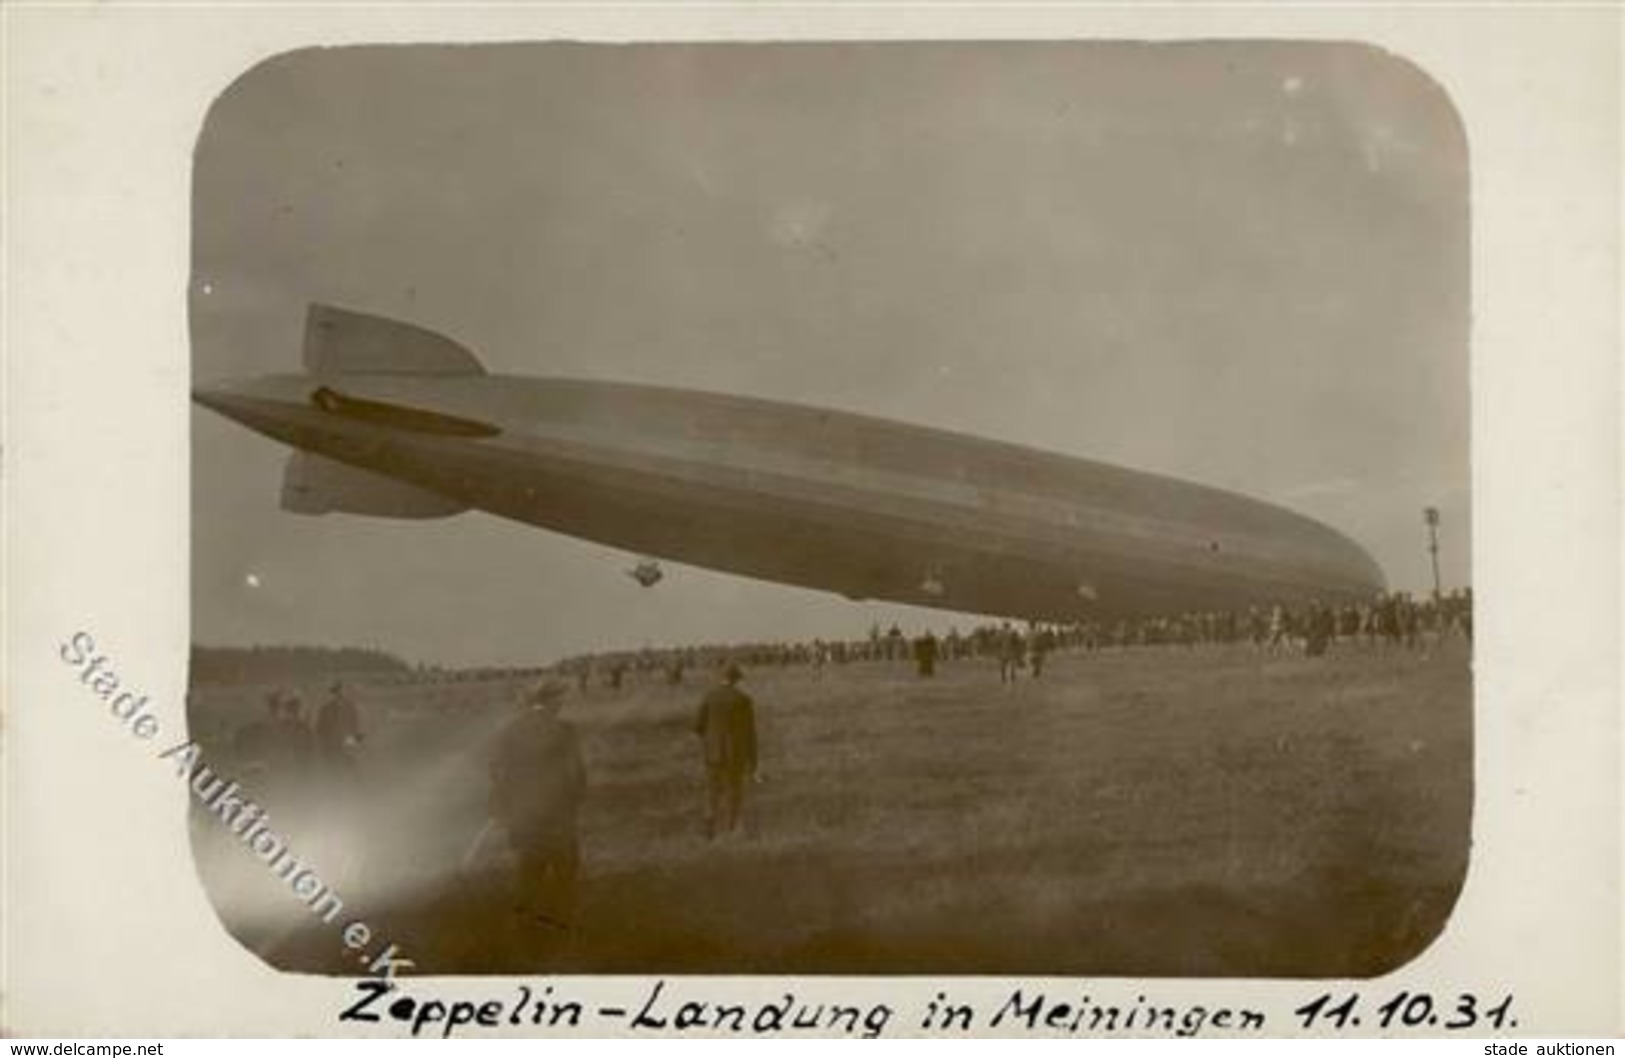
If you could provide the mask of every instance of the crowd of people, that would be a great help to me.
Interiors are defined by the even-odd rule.
[[[276,785],[295,789],[311,782],[340,783],[354,777],[355,752],[363,740],[359,711],[341,682],[333,683],[313,722],[307,716],[303,700],[296,694],[274,689],[264,699],[267,714],[263,720],[248,722],[234,732],[232,749],[246,777],[274,777]]]
[[[473,838],[477,847],[489,836],[503,840],[512,856],[517,908],[531,922],[567,931],[574,917],[581,855],[577,819],[587,788],[587,770],[575,727],[559,715],[570,685],[550,675],[517,695],[517,712],[500,727],[487,752],[488,791],[485,824]],[[344,840],[349,826],[341,817],[358,792],[357,754],[364,740],[360,710],[342,683],[334,682],[312,723],[298,694],[275,688],[265,696],[266,717],[241,724],[231,738],[231,753],[242,780],[331,876],[351,875],[354,844]],[[754,702],[740,687],[745,672],[735,663],[717,666],[712,684],[701,696],[691,724],[706,778],[706,835],[713,838],[751,828],[746,791],[758,768]],[[464,861],[477,858],[473,846]]]
[[[356,880],[362,860],[348,836],[360,781],[358,757],[364,738],[360,710],[345,683],[331,682],[313,714],[300,694],[283,688],[271,689],[263,698],[264,715],[238,724],[218,750],[234,779],[268,820],[274,820],[279,832],[300,835],[302,852],[321,865],[326,881],[342,886]]]
[[[1419,600],[1406,592],[1386,593],[1362,604],[1259,605],[1243,610],[1192,612],[1099,622],[990,622],[961,632],[956,626],[941,634],[929,628],[911,637],[895,624],[884,630],[874,624],[863,638],[653,648],[579,655],[560,662],[556,670],[572,679],[580,692],[617,692],[632,683],[681,685],[691,673],[709,671],[731,662],[754,668],[810,667],[814,670],[860,662],[885,661],[913,664],[921,676],[933,676],[940,663],[980,659],[998,663],[1002,681],[1014,680],[1019,669],[1041,677],[1046,659],[1055,652],[1151,647],[1247,644],[1263,652],[1321,655],[1340,642],[1415,648],[1449,634],[1472,640],[1472,591],[1468,588]]]

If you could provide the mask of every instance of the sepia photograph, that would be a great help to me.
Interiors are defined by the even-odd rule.
[[[1406,966],[1446,929],[1469,867],[1474,794],[1472,511],[1469,464],[1469,156],[1461,118],[1441,85],[1413,63],[1369,44],[1263,40],[371,45],[284,51],[245,70],[210,105],[193,152],[187,316],[191,372],[189,742],[166,759],[190,783],[194,865],[223,928],[252,955],[280,971],[355,977],[395,958],[404,974],[763,974],[1367,978]]]
[[[287,1038],[386,1049],[408,1040],[1067,1039],[1082,1042],[1405,1039],[1495,1055],[1611,1054],[1622,1040],[1621,819],[1621,9],[1602,5],[191,4],[15,2],[0,4],[0,1027],[13,1054],[154,1056],[268,1050]]]

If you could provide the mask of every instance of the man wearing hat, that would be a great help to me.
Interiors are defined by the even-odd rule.
[[[708,781],[708,806],[707,837],[714,838],[719,831],[728,832],[737,829],[742,821],[746,783],[756,775],[757,749],[753,700],[737,687],[743,672],[735,665],[729,664],[722,671],[721,682],[702,699],[694,727],[702,742]]]
[[[524,696],[522,713],[502,731],[491,767],[493,818],[504,827],[516,858],[522,910],[559,929],[568,926],[573,913],[579,865],[577,817],[586,786],[585,769],[575,729],[557,716],[567,692],[565,684],[548,679]]]
[[[364,739],[358,709],[341,682],[335,681],[330,687],[328,697],[318,712],[315,730],[316,747],[318,763],[327,777],[336,779],[341,786],[352,782],[355,776],[356,763],[354,752]]]
[[[282,694],[280,690],[271,690],[264,699],[265,717],[245,723],[234,732],[232,744],[238,767],[245,777],[262,783],[267,769],[267,760],[272,753],[271,744],[275,738],[274,728],[280,718],[282,707]]]

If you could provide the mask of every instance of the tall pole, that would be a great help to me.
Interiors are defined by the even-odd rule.
[[[1440,520],[1440,515],[1437,508],[1430,506],[1424,509],[1424,518],[1429,534],[1429,545],[1433,582],[1433,597],[1436,602],[1441,596],[1441,587],[1438,560],[1438,527]]]

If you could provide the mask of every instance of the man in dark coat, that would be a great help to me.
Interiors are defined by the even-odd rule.
[[[737,666],[730,664],[723,670],[721,682],[706,694],[700,705],[694,727],[702,742],[708,782],[708,807],[707,836],[714,838],[719,831],[726,832],[738,829],[744,817],[745,784],[756,776],[757,746],[753,700],[736,687],[743,675]]]
[[[1307,613],[1306,626],[1306,642],[1305,651],[1307,656],[1316,657],[1324,655],[1335,634],[1334,618],[1331,610],[1322,605],[1318,599],[1312,602]]]
[[[275,737],[275,729],[281,715],[282,705],[282,694],[274,690],[265,697],[266,718],[247,722],[234,733],[232,744],[238,767],[246,779],[258,785],[264,785],[269,758],[275,754],[271,747]]]
[[[524,710],[500,735],[491,768],[493,818],[505,828],[518,864],[521,909],[551,926],[567,928],[573,915],[580,859],[577,817],[586,787],[586,773],[575,729],[557,716],[566,692],[565,684],[550,680],[537,687],[526,697]]]
[[[1015,683],[1018,671],[1025,661],[1026,655],[1026,644],[1021,632],[1006,622],[1002,630],[998,648],[1001,682]]]
[[[326,824],[313,836],[322,866],[330,881],[340,882],[347,887],[354,884],[361,864],[365,833],[359,787],[360,774],[355,753],[363,739],[359,710],[341,682],[334,682],[325,701],[318,712],[314,731],[315,769],[322,815]]]
[[[935,667],[939,654],[939,647],[937,639],[931,631],[927,630],[913,643],[918,675],[922,677],[934,677]]]
[[[352,783],[355,777],[356,763],[354,753],[363,740],[359,711],[340,681],[331,685],[329,696],[318,713],[315,731],[315,739],[318,764],[330,784],[342,789]]]
[[[1055,644],[1054,635],[1046,628],[1037,629],[1032,635],[1029,651],[1029,661],[1033,678],[1037,679],[1041,677],[1046,658],[1053,649]]]
[[[276,720],[271,726],[267,740],[267,762],[274,785],[289,788],[300,788],[307,782],[314,767],[316,746],[314,733],[305,718],[303,702],[296,693],[281,697]]]

